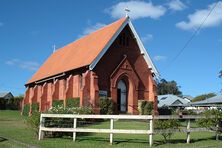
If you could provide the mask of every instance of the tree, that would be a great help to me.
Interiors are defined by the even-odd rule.
[[[166,81],[165,79],[161,79],[159,83],[157,85],[157,94],[160,95],[171,94],[178,95],[182,95],[182,92],[178,89],[181,87],[177,85],[176,81]]]
[[[202,101],[215,96],[217,95],[214,93],[209,93],[207,94],[203,94],[195,97],[192,101],[193,102]]]

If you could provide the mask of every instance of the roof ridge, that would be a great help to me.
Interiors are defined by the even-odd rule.
[[[127,19],[127,17],[122,17],[124,18],[118,19],[118,20],[114,22],[104,26],[94,31],[79,38],[61,47],[52,54],[57,53],[55,52],[62,50],[60,49],[65,49],[63,48],[71,45],[72,45],[72,44],[80,41],[96,33],[98,33],[98,32],[103,30],[107,28],[108,27],[109,27],[114,24],[117,23],[123,19]],[[124,21],[125,23],[125,20]]]

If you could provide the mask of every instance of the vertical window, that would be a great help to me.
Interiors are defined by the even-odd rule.
[[[119,35],[119,45],[124,46],[129,46],[129,38],[125,33],[121,33],[123,34]]]

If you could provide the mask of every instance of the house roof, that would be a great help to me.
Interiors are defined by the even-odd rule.
[[[0,92],[0,98],[4,98],[5,97],[9,94],[13,95],[10,93],[12,92]]]
[[[219,94],[219,95],[212,97],[202,101],[194,102],[189,105],[194,106],[192,105],[196,106],[200,105],[215,104],[222,104],[222,94]]]
[[[158,98],[158,107],[168,106],[172,106],[181,105],[189,103],[188,101],[175,95],[169,94],[165,95],[159,95]]]
[[[4,98],[9,92],[0,92],[0,98]]]
[[[145,49],[140,40],[133,26],[128,17],[124,17],[111,24],[108,25],[94,32],[75,41],[59,49],[51,55],[39,69],[26,84],[29,84],[35,82],[54,76],[64,73],[68,71],[87,66],[88,66],[91,71],[96,65],[111,45],[119,34],[124,28],[128,24],[137,40],[137,42],[141,50],[141,53],[144,53],[145,60],[154,73],[158,73],[148,54]]]

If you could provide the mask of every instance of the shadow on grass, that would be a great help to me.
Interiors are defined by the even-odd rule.
[[[116,138],[116,139],[114,138],[113,144],[117,144],[128,143],[138,143],[142,144],[140,143],[148,144],[148,140],[137,139],[133,138],[135,139],[124,139]],[[102,137],[85,137],[84,136],[77,138],[78,143],[79,142],[84,141],[90,141],[88,140],[92,141],[101,142],[107,142],[105,143],[109,142],[109,137],[106,138]]]
[[[0,142],[8,141],[9,140],[3,137],[0,137]]]
[[[186,144],[186,140],[184,139],[171,139],[170,141],[166,143],[162,140],[155,140],[154,142],[154,146],[158,146],[166,144],[177,144],[181,143],[182,144]],[[203,141],[211,140],[215,140],[215,136],[214,136],[207,138],[193,139],[190,140],[190,144]]]

